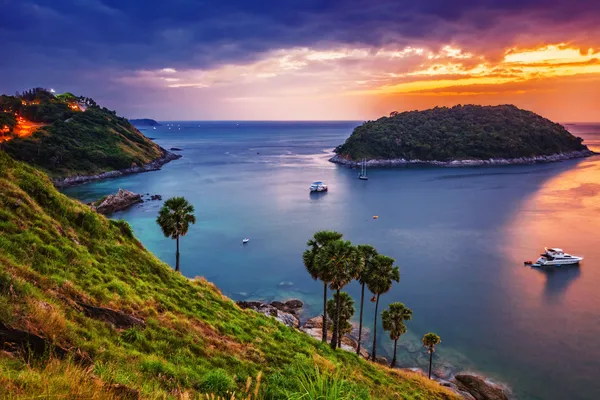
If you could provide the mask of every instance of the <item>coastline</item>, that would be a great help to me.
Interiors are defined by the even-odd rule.
[[[133,174],[159,170],[164,164],[182,157],[182,155],[170,152],[161,147],[162,155],[158,158],[142,166],[137,166],[119,170],[109,171],[94,175],[79,175],[63,178],[51,179],[57,188],[64,188],[99,180],[113,178]]]
[[[430,161],[414,159],[409,160],[405,159],[373,159],[365,161],[368,167],[386,167],[390,168],[399,167],[403,167],[411,165],[427,165],[443,167],[460,167],[483,166],[512,165],[535,164],[556,162],[579,158],[583,158],[599,154],[588,149],[584,150],[555,154],[547,156],[524,157],[520,158],[479,160],[475,159],[465,160],[439,161]],[[337,154],[329,159],[330,162],[352,168],[361,166],[361,162],[347,159]]]

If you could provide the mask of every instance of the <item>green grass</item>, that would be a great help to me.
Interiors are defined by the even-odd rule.
[[[24,353],[12,358],[0,352],[0,386],[6,388],[0,398],[56,398],[57,393],[67,394],[67,398],[115,398],[108,385],[120,384],[139,391],[144,398],[198,398],[202,393],[225,394],[230,392],[243,393],[248,379],[263,374],[258,399],[303,398],[301,393],[343,393],[345,398],[418,399],[450,399],[455,397],[444,388],[415,374],[390,369],[359,359],[356,355],[340,350],[334,351],[309,336],[253,311],[240,309],[211,283],[202,278],[188,279],[175,272],[145,249],[133,235],[127,222],[109,220],[59,193],[44,173],[0,153],[0,322],[47,337],[51,342],[88,361],[83,364],[47,357],[37,360]],[[75,307],[76,300],[117,309],[144,319],[146,326],[121,330],[86,316]]]
[[[141,166],[161,156],[160,147],[143,135],[125,119],[106,109],[92,107],[83,112],[74,113],[67,121],[59,119],[49,125],[39,129],[31,136],[23,138],[16,138],[3,144],[5,151],[14,158],[39,167],[54,177],[66,177],[76,175],[90,175],[108,171],[129,168],[135,165]]]

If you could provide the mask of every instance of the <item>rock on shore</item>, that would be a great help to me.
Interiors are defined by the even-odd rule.
[[[181,155],[172,153],[162,148],[162,156],[142,166],[135,166],[120,170],[110,171],[94,175],[81,175],[64,178],[58,178],[53,180],[54,185],[59,188],[62,188],[76,185],[98,180],[113,178],[125,175],[159,170],[164,164],[182,157]]]
[[[308,334],[316,339],[321,340],[322,338],[323,320],[323,316],[317,316],[306,321],[304,325],[299,329]],[[358,342],[347,335],[342,336],[341,349],[351,352],[356,352]],[[369,358],[369,353],[361,346],[361,356],[367,359]],[[328,331],[328,343],[331,339],[331,335]],[[328,326],[333,323],[328,317]]]
[[[297,314],[304,304],[299,300],[291,300],[284,303],[276,301],[269,304],[259,301],[238,301],[236,304],[243,309],[251,309],[268,316],[273,317],[284,324],[291,327],[299,328],[300,322]]]
[[[141,195],[120,188],[117,193],[109,195],[102,199],[101,201],[91,204],[91,208],[99,213],[107,215],[127,208],[138,203],[143,202]]]
[[[466,392],[468,393],[477,400],[508,400],[509,398],[507,394],[503,388],[480,377],[475,375],[463,374],[457,374],[454,379],[454,382],[460,391]]]
[[[481,166],[508,165],[546,163],[562,161],[572,159],[588,157],[597,154],[590,150],[582,150],[556,154],[547,156],[523,157],[522,158],[478,160],[474,159],[470,160],[436,161],[429,161],[414,159],[374,159],[366,161],[367,167],[401,167],[411,165],[428,165],[444,167]],[[349,160],[339,155],[336,155],[328,161],[348,167],[360,167],[361,163],[360,161]]]

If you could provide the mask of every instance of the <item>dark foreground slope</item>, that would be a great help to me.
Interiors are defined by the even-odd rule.
[[[398,164],[419,161],[439,164],[469,160],[504,160],[518,162],[554,161],[558,159],[578,157],[592,154],[582,143],[582,139],[572,135],[562,126],[532,112],[520,109],[512,105],[492,106],[465,105],[448,108],[444,107],[421,111],[394,113],[390,116],[367,122],[356,128],[347,141],[336,149],[337,156],[331,161],[352,164],[362,159],[378,161],[384,165],[396,160]]]
[[[243,391],[248,377],[257,377],[262,371],[262,381],[256,398],[272,399],[299,398],[303,392],[303,379],[339,384],[339,399],[451,399],[456,397],[440,386],[412,373],[396,371],[365,361],[350,353],[331,350],[307,335],[253,311],[240,309],[203,278],[187,280],[143,248],[126,222],[109,220],[59,193],[42,171],[13,160],[0,151],[0,345],[0,387],[7,398],[123,398],[140,394],[142,398],[195,398],[205,392],[221,394]],[[53,351],[40,349],[39,343],[52,347]]]

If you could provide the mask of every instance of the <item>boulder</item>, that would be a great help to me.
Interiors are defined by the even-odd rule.
[[[153,195],[149,198],[152,200],[162,200],[162,196],[158,194],[154,194],[156,195]]]
[[[274,303],[268,304],[258,301],[239,301],[236,303],[240,308],[247,309],[251,309],[258,312],[268,316],[273,317],[282,323],[288,326],[298,328],[300,324],[299,320],[296,316],[289,312],[283,311],[272,304]],[[277,304],[285,306],[282,302],[273,302]]]
[[[91,204],[92,209],[99,213],[107,215],[127,208],[138,203],[143,202],[142,195],[131,192],[127,190],[119,189],[118,193],[109,195],[97,202]]]
[[[177,147],[173,147],[169,149],[172,151],[182,151],[182,149]]]
[[[468,393],[477,400],[508,400],[509,398],[507,394],[503,388],[478,376],[466,374],[456,374],[454,382],[459,390]]]
[[[323,319],[321,315],[310,319],[306,321],[300,330],[308,334],[317,340],[321,340],[322,338]],[[346,336],[342,337],[341,349],[351,352],[356,352],[357,345],[357,341],[345,335]],[[367,351],[364,347],[361,347],[360,353],[363,358],[368,359],[369,355]],[[332,320],[328,318],[327,326],[331,326]],[[332,333],[328,332],[328,342],[331,338],[331,334]]]
[[[10,327],[1,322],[0,323],[0,345],[6,350],[10,352],[15,351],[22,351],[33,354],[37,356],[43,356],[48,354],[49,352],[62,359],[67,354],[67,350],[53,344],[47,339],[32,333]]]
[[[299,309],[303,307],[303,303],[301,300],[297,299],[291,299],[287,301],[286,300],[285,305],[291,309]]]
[[[145,321],[133,316],[120,311],[102,307],[98,307],[80,302],[76,303],[88,317],[104,321],[120,329],[125,329],[137,326],[145,326]]]

